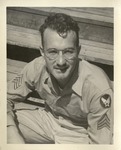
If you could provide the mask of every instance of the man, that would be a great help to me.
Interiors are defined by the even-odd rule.
[[[42,43],[42,48],[40,48],[42,56],[36,59],[29,63],[17,77],[8,84],[8,121],[7,123],[8,143],[65,143],[100,144],[111,144],[112,142],[112,90],[110,86],[110,82],[108,78],[104,72],[99,68],[91,64],[84,60],[79,61],[78,57],[80,50],[81,46],[79,46],[79,28],[77,24],[70,16],[63,14],[58,13],[51,15],[46,19],[44,24],[40,28],[41,37]],[[45,102],[45,106],[43,109],[38,107],[18,109],[14,107],[17,103],[25,100],[28,94],[33,91],[36,91]]]

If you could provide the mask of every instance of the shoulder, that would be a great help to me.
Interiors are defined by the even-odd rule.
[[[82,82],[82,87],[81,91],[82,97],[84,103],[85,109],[86,107],[88,111],[89,109],[93,110],[97,110],[95,109],[100,108],[100,99],[103,97],[107,96],[111,97],[112,100],[113,96],[113,93],[111,87],[111,82],[105,72],[100,68],[87,62],[88,61],[81,61],[79,67],[80,71],[79,77],[83,83]]]
[[[45,61],[43,57],[38,57],[36,58],[30,62],[26,65],[22,72],[24,75],[25,73],[28,78],[33,78],[31,79],[37,78],[38,75],[42,75],[41,74],[43,70],[44,67],[45,69]]]
[[[25,66],[25,70],[26,68],[30,70],[38,71],[39,68],[43,68],[45,65],[45,61],[43,57],[38,57],[36,58],[30,62]],[[35,73],[36,73],[36,72],[35,71]]]
[[[28,63],[29,64],[35,67],[37,67],[45,65],[45,61],[43,57],[41,56],[36,58],[35,59]]]
[[[80,63],[79,68],[80,75],[82,76],[83,80],[83,85],[86,85],[83,87],[89,88],[87,87],[91,87],[90,86],[94,88],[94,87],[101,91],[104,90],[109,89],[110,87],[110,81],[107,75],[102,69],[97,66],[90,63],[84,60],[83,59]]]

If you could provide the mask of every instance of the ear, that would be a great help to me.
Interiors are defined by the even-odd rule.
[[[44,49],[41,47],[39,47],[41,55],[44,56]]]

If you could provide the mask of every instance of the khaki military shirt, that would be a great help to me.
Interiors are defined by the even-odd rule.
[[[76,126],[80,126],[86,129],[90,139],[89,143],[95,143],[110,144],[112,141],[113,116],[112,109],[112,102],[113,104],[112,97],[113,99],[112,93],[111,84],[106,74],[101,69],[96,66],[91,64],[84,60],[80,61],[76,67],[73,74],[68,83],[64,89],[60,89],[57,83],[53,77],[48,73],[45,62],[42,56],[34,60],[26,65],[26,66],[20,74],[8,84],[8,111],[10,115],[14,116],[11,110],[13,109],[13,102],[15,101],[17,102],[25,100],[28,94],[34,90],[37,91],[42,99],[45,100],[45,110],[50,112],[57,118],[61,116],[71,122]],[[8,121],[8,125],[15,124],[11,121]]]

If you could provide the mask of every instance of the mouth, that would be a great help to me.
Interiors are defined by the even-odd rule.
[[[56,69],[56,70],[63,73],[67,71],[66,70],[69,68],[67,67],[57,67],[53,68]]]

